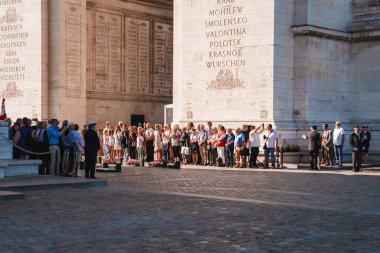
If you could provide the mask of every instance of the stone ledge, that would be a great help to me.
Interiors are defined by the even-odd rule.
[[[68,187],[80,188],[89,187],[106,187],[108,184],[107,180],[78,178],[64,177],[39,176],[38,176],[28,177],[7,179],[3,180],[0,185],[0,190],[7,191],[13,191],[36,190],[41,190],[61,188]]]
[[[294,26],[290,28],[294,36],[307,36],[316,37],[334,40],[350,42],[356,42],[367,41],[380,40],[380,30],[376,29],[365,31],[349,31],[349,32],[334,30],[326,28],[309,25],[303,25],[299,26]]]
[[[41,163],[42,165],[42,160],[0,160],[0,178],[19,176],[25,176],[38,175],[38,168]]]

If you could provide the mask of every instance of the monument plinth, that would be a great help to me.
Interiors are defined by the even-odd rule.
[[[24,176],[31,176],[38,175],[38,168],[42,161],[38,160],[13,160],[13,147],[12,143],[8,140],[9,132],[8,122],[4,121],[0,121],[0,179],[5,177]]]
[[[13,147],[11,143],[10,144],[8,140],[9,132],[8,122],[4,121],[0,121],[0,161],[3,160],[8,160],[12,159],[12,151]]]

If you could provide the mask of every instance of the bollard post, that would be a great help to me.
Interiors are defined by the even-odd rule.
[[[283,158],[283,152],[284,154],[283,150],[284,150],[283,146],[281,146],[280,154],[281,158],[281,169],[283,169],[283,163],[284,165]]]

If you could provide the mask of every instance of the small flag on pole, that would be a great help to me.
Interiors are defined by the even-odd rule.
[[[0,120],[5,120],[7,117],[5,107],[5,98],[3,98],[2,103],[0,116]]]

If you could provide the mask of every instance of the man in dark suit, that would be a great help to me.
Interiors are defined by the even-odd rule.
[[[88,125],[89,129],[84,133],[85,146],[84,151],[85,149],[85,177],[88,178],[96,179],[95,174],[96,160],[98,151],[100,148],[100,144],[98,135],[96,131],[96,123],[91,121]]]
[[[362,133],[359,132],[360,128],[361,127],[357,126],[354,129],[354,133],[353,131],[350,135],[350,143],[352,151],[352,158],[353,170],[354,172],[358,172],[361,170],[362,158],[362,151],[364,140]]]
[[[312,126],[310,131],[307,136],[308,142],[308,148],[310,163],[310,167],[312,170],[317,169],[319,170],[320,169],[318,165],[317,164],[317,160],[321,146],[321,138],[320,134],[317,130],[317,126]]]

